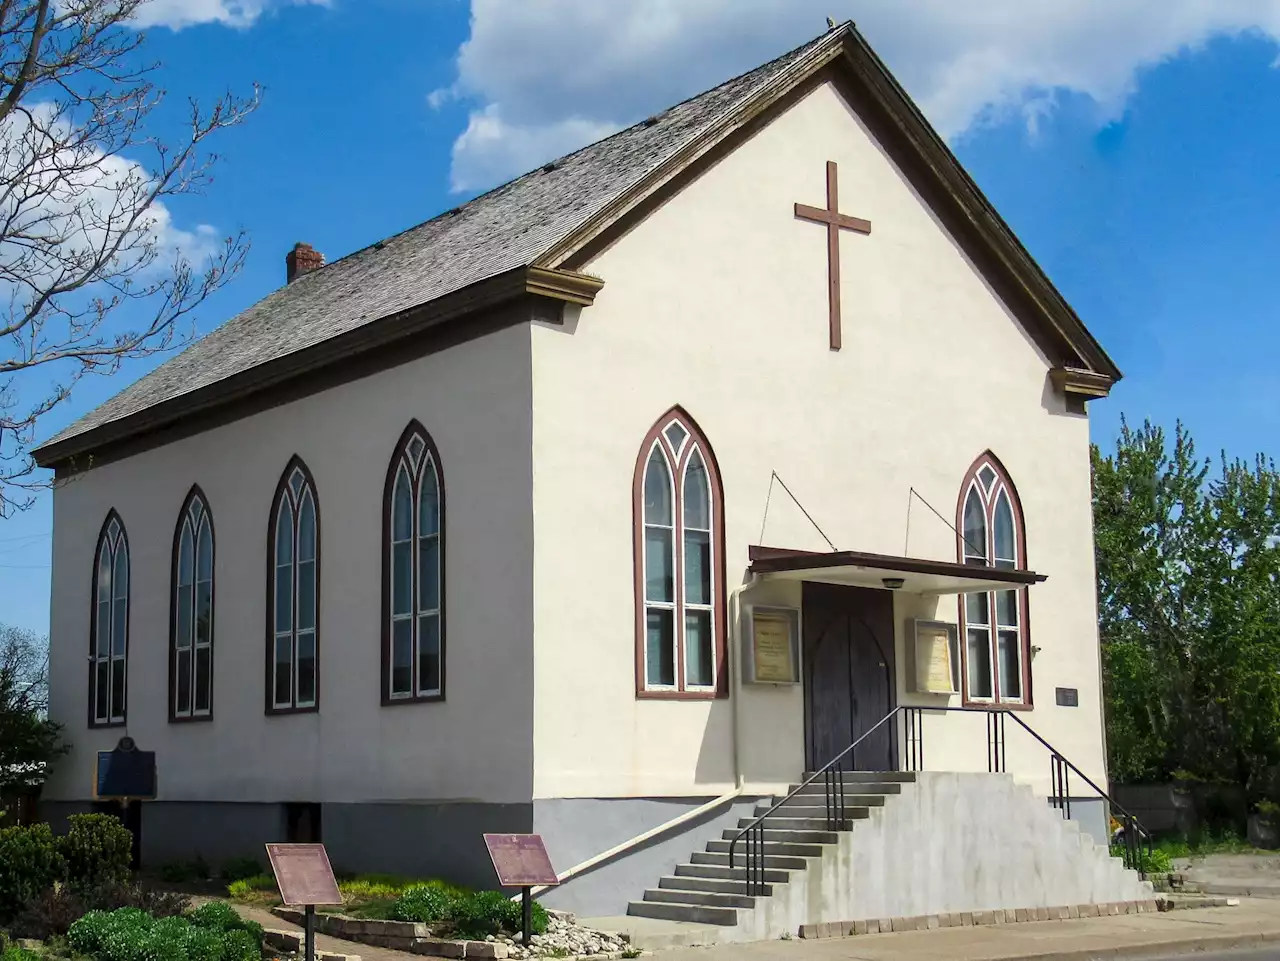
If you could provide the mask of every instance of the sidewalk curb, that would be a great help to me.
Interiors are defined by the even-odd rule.
[[[1215,936],[1204,936],[1176,941],[1151,942],[1143,944],[1131,944],[1093,949],[1053,950],[1015,955],[1001,955],[991,958],[990,961],[1091,961],[1097,959],[1135,959],[1171,955],[1195,954],[1210,951],[1228,951],[1276,944],[1280,944],[1280,931],[1271,931],[1246,934],[1227,934]]]

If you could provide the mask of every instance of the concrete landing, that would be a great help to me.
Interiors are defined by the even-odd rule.
[[[1205,894],[1235,897],[1280,898],[1280,858],[1273,854],[1215,854],[1178,862],[1177,867],[1182,870],[1189,885]]]
[[[668,950],[673,948],[707,946],[722,943],[725,930],[722,926],[630,916],[579,918],[577,923],[591,929],[625,937],[633,947],[646,951]]]

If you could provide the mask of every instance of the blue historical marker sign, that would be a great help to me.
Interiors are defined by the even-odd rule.
[[[150,800],[155,798],[157,793],[157,781],[155,752],[139,751],[131,738],[124,737],[113,751],[98,751],[94,793],[96,799],[131,799]]]

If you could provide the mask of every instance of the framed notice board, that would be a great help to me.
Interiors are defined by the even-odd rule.
[[[800,612],[797,608],[764,606],[753,606],[748,609],[744,637],[744,679],[747,683],[793,685],[800,683],[799,653],[800,633]]]
[[[958,628],[955,624],[937,621],[915,620],[911,625],[910,635],[913,643],[914,673],[914,692],[942,695],[958,694],[959,675]]]

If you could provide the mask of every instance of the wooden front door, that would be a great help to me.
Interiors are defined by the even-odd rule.
[[[811,772],[824,766],[884,718],[896,705],[896,684],[892,594],[888,591],[805,582],[803,586],[803,649],[805,693],[806,765]],[[894,722],[888,721],[866,739],[840,766],[844,770],[885,771],[898,768],[894,748]]]

